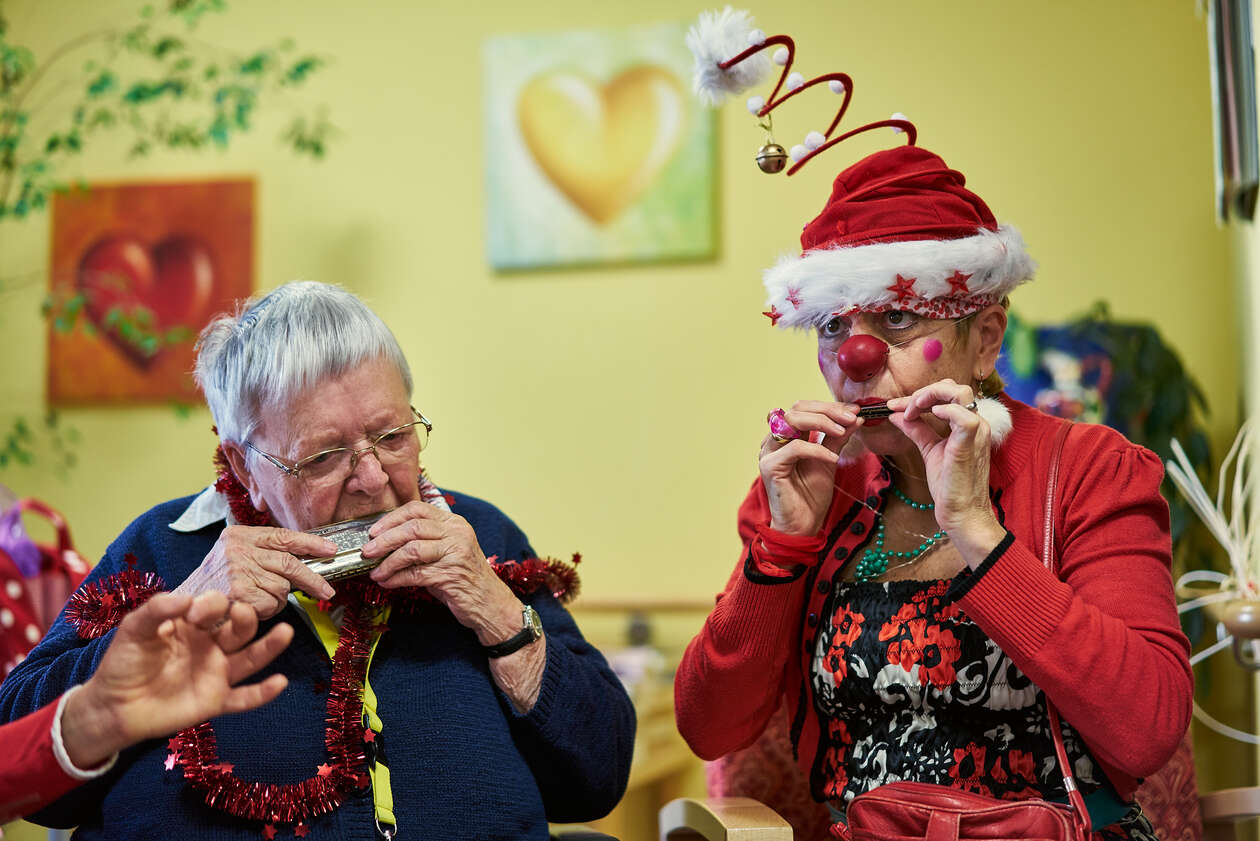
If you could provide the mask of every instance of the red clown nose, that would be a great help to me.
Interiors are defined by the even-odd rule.
[[[861,334],[852,336],[843,342],[837,351],[837,361],[845,376],[852,381],[863,382],[875,377],[884,367],[889,353],[889,345],[870,335]]]

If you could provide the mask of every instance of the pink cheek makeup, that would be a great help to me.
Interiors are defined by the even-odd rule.
[[[943,350],[943,346],[940,340],[933,338],[924,343],[922,352],[925,360],[930,363],[938,360],[942,354]]]

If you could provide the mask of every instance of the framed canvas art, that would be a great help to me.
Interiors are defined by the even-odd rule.
[[[231,309],[237,299],[247,297],[253,289],[254,183],[250,179],[196,182],[93,185],[84,190],[56,195],[52,204],[48,397],[50,405],[137,402],[196,402],[198,395],[191,376],[196,336],[215,314]]]
[[[485,153],[488,260],[496,269],[521,269],[571,264],[700,258],[712,256],[715,247],[714,154],[714,116],[690,95],[691,56],[684,45],[686,23],[667,23],[610,30],[501,36],[485,44]]]

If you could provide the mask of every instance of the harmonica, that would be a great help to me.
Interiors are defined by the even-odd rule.
[[[368,533],[371,525],[385,515],[386,511],[365,517],[336,522],[306,532],[327,539],[337,544],[338,550],[333,556],[306,559],[302,561],[305,566],[329,581],[334,581],[351,577],[367,572],[379,565],[383,558],[364,559],[359,550],[370,539]]]
[[[857,413],[857,417],[870,419],[883,418],[889,417],[893,414],[892,410],[888,408],[887,404],[874,404],[861,407]]]

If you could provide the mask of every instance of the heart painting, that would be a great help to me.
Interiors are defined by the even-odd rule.
[[[551,71],[532,78],[523,88],[518,101],[519,121],[522,135],[534,159],[559,190],[597,224],[605,224],[638,199],[676,152],[685,120],[684,93],[675,75],[660,66],[643,65],[627,69],[602,86],[572,71]]]
[[[716,241],[714,201],[714,117],[686,91],[693,61],[684,44],[686,23],[664,23],[615,29],[497,36],[485,48],[485,153],[487,254],[496,269],[706,257],[713,254]]]
[[[214,289],[213,262],[209,248],[195,237],[181,234],[169,237],[148,249],[136,236],[115,234],[101,238],[85,252],[77,267],[77,286],[84,299],[84,310],[100,331],[140,366],[146,368],[163,350],[161,339],[175,330],[203,323]]]
[[[233,309],[235,301],[252,293],[253,182],[244,180],[195,183],[94,186],[87,191],[56,196],[53,205],[53,248],[50,301],[64,309],[49,331],[49,399],[55,405],[146,400],[193,402],[198,398],[191,376],[194,338],[216,313]]]

